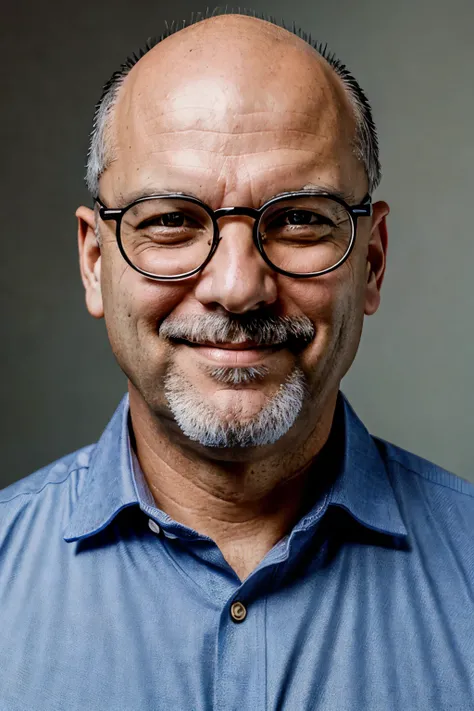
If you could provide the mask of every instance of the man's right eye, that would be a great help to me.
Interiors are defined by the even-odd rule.
[[[140,221],[135,227],[135,229],[162,228],[172,228],[193,227],[194,221],[190,217],[181,212],[176,211],[176,212],[165,213],[152,215]]]
[[[185,219],[183,214],[178,212],[168,213],[163,215],[158,218],[162,225],[166,227],[183,227]]]

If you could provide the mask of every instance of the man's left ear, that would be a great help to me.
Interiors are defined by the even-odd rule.
[[[380,292],[385,272],[388,238],[386,218],[389,213],[389,205],[381,200],[373,204],[372,223],[367,253],[367,261],[366,268],[367,280],[364,314],[371,315],[377,311],[380,303]]]

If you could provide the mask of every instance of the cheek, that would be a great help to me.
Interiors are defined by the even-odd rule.
[[[313,281],[309,280],[305,285],[302,281],[293,285],[292,299],[300,311],[312,321],[316,329],[315,339],[305,353],[305,364],[310,369],[314,368],[315,359],[322,366],[327,359],[344,366],[345,362],[353,358],[359,342],[363,317],[364,297],[364,290],[360,285],[359,267],[350,261],[339,269]]]
[[[354,295],[354,287],[351,274],[342,274],[336,271],[312,280],[298,282],[293,285],[291,298],[301,312],[310,318],[317,328],[330,328],[338,322],[341,313],[345,312]]]
[[[356,354],[359,344],[363,325],[365,288],[363,262],[359,259],[355,258],[349,260],[341,269],[335,272],[335,282],[331,291],[332,298],[328,297],[328,339],[330,343],[328,349],[334,362],[334,367],[341,378],[346,373]]]
[[[133,348],[138,340],[143,347],[147,338],[156,336],[157,326],[182,300],[188,288],[179,283],[169,284],[150,280],[142,276],[126,264],[123,259],[118,261],[115,254],[112,259],[104,259],[102,263],[101,283],[106,326],[112,346]]]

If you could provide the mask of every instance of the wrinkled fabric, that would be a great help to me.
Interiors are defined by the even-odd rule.
[[[211,539],[173,520],[156,507],[129,441],[128,396],[123,399],[99,442],[69,455],[0,492],[0,711],[372,711],[467,711],[474,708],[474,485],[420,458],[370,435],[341,395],[342,429],[339,470],[286,537],[279,541],[247,579],[241,582]],[[229,612],[234,601],[243,602],[248,615],[237,624]]]

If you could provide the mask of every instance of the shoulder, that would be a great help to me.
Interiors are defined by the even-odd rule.
[[[442,595],[448,608],[456,600],[460,600],[456,604],[459,609],[468,601],[472,601],[474,586],[473,550],[474,544],[474,485],[468,481],[424,458],[377,438],[372,438],[383,460],[398,505],[399,511],[407,530],[407,549],[414,554],[405,558],[405,565],[414,564],[410,574],[415,586],[418,580],[426,580],[427,590],[437,586],[437,595]]]
[[[10,502],[19,497],[33,498],[42,492],[44,488],[50,485],[60,485],[66,481],[72,473],[80,469],[88,468],[92,451],[96,445],[89,445],[65,456],[8,486],[0,491],[0,507]]]
[[[474,485],[468,481],[426,459],[405,450],[381,439],[372,438],[382,457],[403,517],[407,527],[415,539],[431,546],[437,541],[438,547],[443,542],[450,548],[454,547],[464,556],[470,557],[474,538]]]
[[[429,490],[438,492],[442,489],[446,489],[446,495],[460,498],[474,507],[474,484],[424,458],[379,438],[372,437],[386,464],[388,470],[398,477],[410,477],[415,479],[419,486]]]
[[[21,518],[27,518],[32,525],[33,518],[38,519],[37,514],[41,509],[42,517],[52,515],[50,520],[64,514],[64,506],[76,499],[80,492],[84,478],[87,472],[96,445],[89,445],[65,456],[10,485],[0,491],[0,547],[11,528]]]

